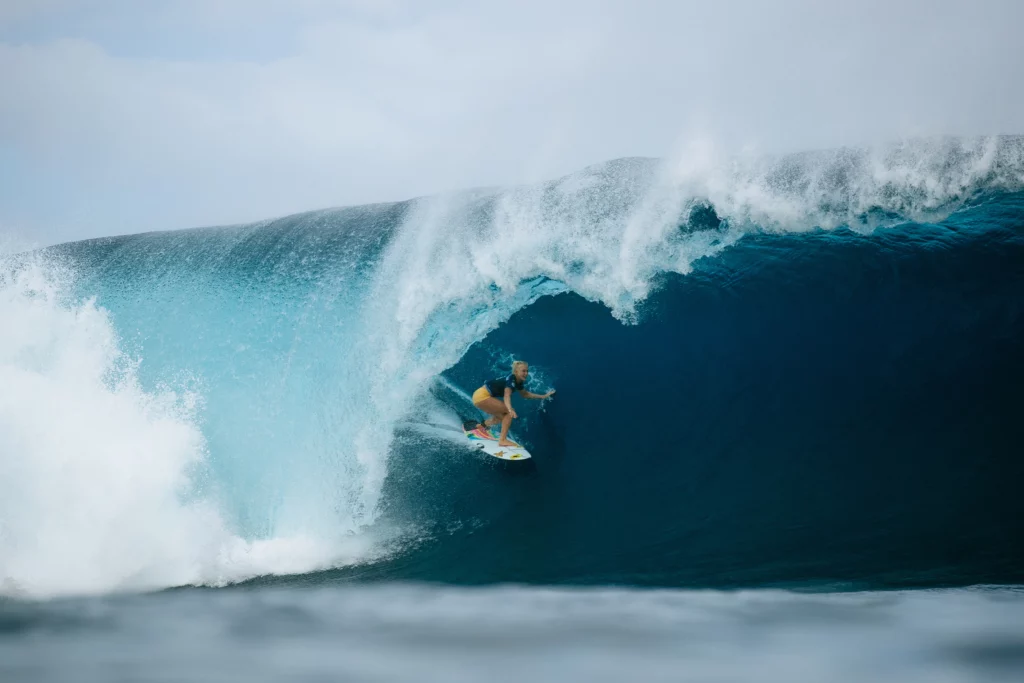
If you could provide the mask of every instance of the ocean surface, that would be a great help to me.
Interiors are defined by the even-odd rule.
[[[787,680],[1020,680],[1024,672],[1024,197],[1024,137],[925,139],[874,148],[830,150],[769,158],[618,159],[539,185],[473,190],[394,203],[323,210],[245,225],[102,238],[0,256],[0,674],[4,680]],[[471,450],[454,428],[477,415],[468,397],[486,379],[506,373],[513,358],[530,361],[530,390],[557,389],[552,401],[516,401],[514,432],[535,458],[505,464]]]

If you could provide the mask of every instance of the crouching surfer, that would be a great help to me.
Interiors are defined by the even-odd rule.
[[[525,383],[530,369],[526,362],[517,360],[512,363],[512,372],[508,376],[489,380],[473,393],[472,399],[474,406],[491,416],[480,423],[477,429],[482,437],[489,438],[489,428],[500,422],[502,426],[498,442],[498,446],[509,447],[514,445],[506,438],[512,420],[518,417],[510,402],[513,389],[526,399],[541,400],[550,398],[556,391],[550,390],[545,394],[535,394],[525,390]]]

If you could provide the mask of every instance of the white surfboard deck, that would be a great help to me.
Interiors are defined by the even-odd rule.
[[[531,459],[531,454],[521,445],[515,442],[510,435],[508,440],[515,445],[508,447],[503,447],[498,445],[499,428],[495,427],[488,432],[481,429],[473,429],[473,423],[463,424],[463,432],[471,445],[489,455],[502,460],[511,461]]]

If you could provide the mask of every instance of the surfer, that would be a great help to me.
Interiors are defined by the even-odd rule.
[[[526,399],[541,400],[550,398],[556,391],[550,390],[545,394],[535,394],[525,390],[525,384],[529,371],[529,365],[524,361],[517,360],[512,363],[512,371],[508,376],[489,380],[473,393],[472,399],[474,406],[491,416],[483,421],[477,428],[489,435],[489,428],[500,422],[502,426],[498,442],[498,446],[509,447],[514,445],[506,438],[512,420],[518,417],[511,404],[512,390],[516,391]]]

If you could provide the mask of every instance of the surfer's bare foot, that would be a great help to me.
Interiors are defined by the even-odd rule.
[[[499,441],[497,446],[502,447],[514,447],[514,444],[506,440],[505,442]]]

